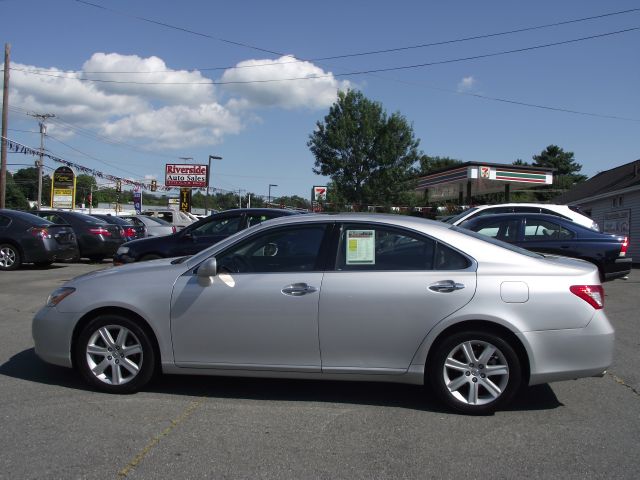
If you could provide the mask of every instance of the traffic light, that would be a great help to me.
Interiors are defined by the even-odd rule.
[[[153,192],[155,192],[157,189],[157,180],[153,179],[155,180],[151,180],[150,190]]]
[[[122,189],[122,185],[121,180],[117,180],[116,183],[116,191],[117,193],[121,193]]]

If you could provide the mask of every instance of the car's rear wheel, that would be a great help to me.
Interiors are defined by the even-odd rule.
[[[18,268],[21,264],[21,256],[18,248],[13,245],[9,244],[2,244],[0,247],[0,270],[14,270]]]
[[[454,334],[437,345],[430,362],[428,374],[430,383],[434,391],[447,406],[456,411],[469,414],[487,414],[508,403],[521,385],[521,367],[517,354],[508,342],[496,334],[477,331],[467,331]]]
[[[106,314],[98,317],[89,322],[83,329],[79,335],[74,350],[74,363],[85,380],[95,388],[111,393],[129,393],[137,391],[149,382],[153,375],[155,364],[155,354],[150,337],[137,323],[124,316],[111,314]]]

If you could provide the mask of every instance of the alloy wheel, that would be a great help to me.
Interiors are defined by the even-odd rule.
[[[476,340],[468,340],[457,345],[447,355],[442,372],[444,383],[450,394],[459,402],[469,405],[486,405],[496,401],[503,393],[509,383],[509,364],[504,354],[494,345],[486,341]]]
[[[106,325],[97,329],[89,338],[86,349],[86,359],[89,369],[96,379],[108,385],[123,385],[134,379],[141,370],[143,363],[143,347],[137,336],[129,329],[121,325]]]

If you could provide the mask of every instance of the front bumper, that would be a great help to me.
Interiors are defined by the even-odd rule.
[[[530,385],[595,376],[601,376],[613,362],[614,340],[614,330],[603,311],[599,309],[587,326],[580,329],[553,330],[525,332],[518,335],[529,351],[530,365]]]
[[[44,307],[37,312],[32,322],[32,335],[34,342],[36,354],[44,361],[52,364],[67,367],[72,367],[71,346],[74,324],[75,326],[77,320],[73,314],[59,312],[55,307]]]

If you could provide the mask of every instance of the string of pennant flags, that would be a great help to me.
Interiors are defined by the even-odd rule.
[[[75,169],[83,173],[87,174],[116,183],[117,182],[146,190],[151,190],[151,184],[145,183],[104,173],[98,170],[86,167],[77,163],[66,160],[45,152],[26,146],[15,141],[2,136],[2,140],[6,143],[8,149],[14,153],[19,153],[36,157],[43,156],[53,161]],[[157,184],[157,190],[166,191],[172,190],[176,187],[168,187],[163,185]]]

